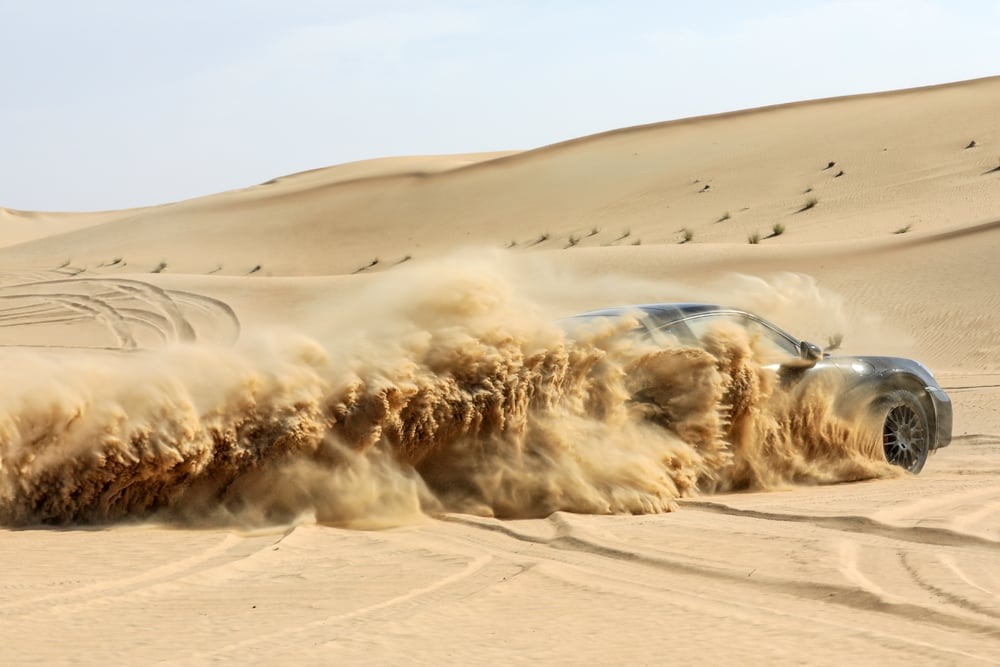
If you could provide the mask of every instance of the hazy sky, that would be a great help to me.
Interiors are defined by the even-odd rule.
[[[601,2],[581,0],[0,0],[0,207],[43,210],[88,210],[152,204],[249,185],[291,172],[373,157],[530,148],[607,129],[786,101],[915,86],[1000,74],[1000,0],[772,0],[682,0]]]

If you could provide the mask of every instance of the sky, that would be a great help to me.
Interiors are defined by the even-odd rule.
[[[250,185],[292,172],[377,157],[527,149],[615,128],[791,101],[927,85],[1000,74],[1000,0],[607,0],[147,0],[0,0],[0,206],[25,210],[99,210],[158,204]]]

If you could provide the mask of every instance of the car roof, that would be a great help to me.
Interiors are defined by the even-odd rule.
[[[797,345],[799,339],[771,323],[756,315],[740,309],[705,303],[683,302],[670,302],[667,303],[641,304],[611,307],[582,313],[562,320],[564,326],[574,322],[582,322],[605,317],[612,318],[638,314],[644,315],[645,322],[640,326],[649,330],[658,330],[701,315],[713,313],[736,314],[748,317],[764,325]]]
[[[573,316],[573,318],[592,319],[602,317],[618,317],[639,311],[648,315],[660,325],[668,324],[694,315],[711,312],[743,312],[713,304],[700,303],[672,302],[670,303],[641,304],[612,307],[586,312]]]

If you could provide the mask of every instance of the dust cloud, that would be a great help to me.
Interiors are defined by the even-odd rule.
[[[568,335],[545,300],[523,287],[533,279],[500,264],[457,260],[448,264],[376,275],[348,295],[319,302],[310,335],[249,332],[233,347],[191,344],[138,352],[6,350],[0,354],[8,383],[0,396],[0,523],[11,526],[153,520],[192,525],[263,525],[308,521],[364,528],[390,527],[448,510],[506,517],[538,517],[559,510],[587,513],[642,513],[670,511],[678,498],[704,493],[861,479],[898,474],[883,459],[876,435],[836,417],[833,402],[837,387],[814,385],[779,390],[780,376],[764,366],[756,342],[740,329],[712,331],[702,347],[659,346],[630,334],[635,321],[596,321]],[[829,299],[808,279],[789,277],[770,282],[747,278],[736,298],[765,305],[797,291],[799,308]],[[570,276],[578,284],[601,279]]]

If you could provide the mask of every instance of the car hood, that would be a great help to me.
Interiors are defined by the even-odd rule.
[[[925,366],[919,362],[908,358],[885,356],[844,356],[836,355],[825,358],[821,363],[825,365],[841,368],[848,369],[859,375],[865,375],[880,376],[901,373],[907,373],[917,378],[930,387],[940,388],[931,371]]]

